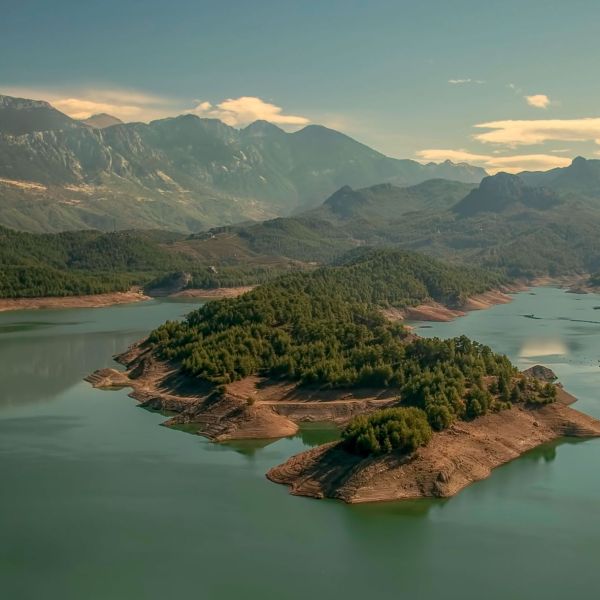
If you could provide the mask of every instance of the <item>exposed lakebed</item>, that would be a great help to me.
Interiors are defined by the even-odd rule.
[[[178,318],[194,304],[153,301],[136,305],[87,310],[21,312],[0,314],[0,461],[3,479],[0,491],[0,579],[5,597],[98,598],[220,597],[303,598],[310,594],[363,598],[377,588],[381,597],[555,598],[576,593],[592,595],[596,588],[596,545],[600,529],[600,479],[595,476],[600,459],[600,441],[559,442],[534,450],[446,501],[421,501],[360,506],[291,497],[285,488],[268,483],[263,473],[296,452],[326,440],[332,433],[313,425],[296,437],[270,443],[250,442],[215,445],[202,438],[157,426],[165,417],[138,409],[125,390],[106,392],[93,389],[80,379],[96,368],[111,365],[110,357],[166,319]],[[540,288],[517,295],[513,303],[475,312],[450,323],[435,323],[416,331],[422,335],[447,337],[463,333],[507,354],[522,368],[541,362],[552,368],[569,391],[580,399],[575,408],[600,418],[600,328],[597,296],[568,294],[556,289]]]

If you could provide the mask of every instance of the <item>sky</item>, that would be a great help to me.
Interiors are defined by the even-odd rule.
[[[76,119],[105,111],[127,121],[147,121],[188,112],[221,119],[238,128],[262,117],[290,131],[314,122],[337,129],[388,155],[427,162],[447,159],[484,166],[489,172],[547,169],[568,164],[573,157],[600,155],[600,79],[597,68],[600,51],[600,3],[596,0],[497,0],[493,2],[464,0],[328,0],[278,1],[189,0],[0,0],[0,93],[45,100]]]

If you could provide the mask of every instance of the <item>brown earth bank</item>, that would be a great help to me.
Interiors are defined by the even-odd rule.
[[[241,287],[202,289],[187,289],[171,294],[155,294],[147,295],[137,288],[126,292],[113,292],[104,294],[26,298],[0,298],[0,312],[21,310],[44,309],[93,308],[99,308],[113,305],[145,301],[157,297],[212,299],[236,297],[253,289],[256,286],[239,286]]]
[[[543,277],[538,277],[532,280],[531,285],[535,287],[547,286],[550,287],[558,287],[564,289],[568,292],[577,294],[600,293],[600,287],[589,285],[590,275],[589,273],[587,274],[579,274],[554,277],[547,276]]]
[[[479,294],[470,297],[458,307],[449,307],[437,302],[429,302],[416,306],[403,309],[383,309],[382,313],[389,319],[394,321],[398,320],[423,321],[448,322],[465,315],[469,311],[486,309],[498,304],[505,304],[512,301],[512,294],[528,289],[528,284],[518,282]]]
[[[491,413],[469,422],[459,421],[447,430],[435,434],[429,444],[409,456],[393,453],[378,457],[363,458],[347,453],[340,442],[322,446],[297,455],[269,471],[266,476],[272,481],[290,486],[292,494],[319,498],[328,497],[354,503],[426,497],[444,497],[453,495],[469,484],[489,476],[493,469],[544,443],[566,436],[579,437],[600,437],[600,421],[570,408],[575,399],[557,383],[557,402],[541,407],[516,405],[499,413]],[[393,389],[332,390],[312,388],[299,388],[295,383],[251,376],[219,389],[182,373],[179,365],[158,360],[148,345],[139,342],[115,359],[126,367],[124,371],[104,368],[85,378],[96,388],[132,387],[131,395],[142,407],[174,414],[163,424],[174,427],[183,426],[214,441],[279,438],[295,434],[301,422],[332,422],[341,426],[357,415],[400,404],[398,391]],[[556,380],[555,374],[547,368],[537,365],[524,373],[545,382]]]
[[[452,496],[471,483],[488,477],[493,469],[540,445],[562,437],[592,438],[600,436],[600,421],[566,406],[575,399],[559,394],[559,401],[542,407],[514,406],[508,410],[483,416],[469,422],[459,421],[447,430],[435,434],[429,444],[409,456],[393,453],[378,457],[363,458],[345,452],[341,442],[324,445],[296,455],[268,472],[267,476],[271,481],[289,486],[292,494],[317,498],[333,498],[353,503]]]
[[[96,308],[119,304],[132,303],[151,299],[140,291],[136,290],[131,290],[126,292],[117,292],[102,294],[58,297],[16,298],[0,298],[0,312],[7,311],[21,310],[44,309],[83,308]]]
[[[386,389],[332,390],[299,388],[293,383],[252,376],[228,385],[221,391],[210,385],[181,373],[179,366],[158,360],[153,356],[150,348],[138,343],[116,358],[127,370],[102,369],[85,378],[96,388],[106,388],[133,387],[129,395],[146,408],[177,413],[163,424],[170,426],[184,425],[214,441],[278,438],[296,434],[300,422],[320,422],[327,421],[342,425],[358,414],[363,414],[398,403],[398,391]]]

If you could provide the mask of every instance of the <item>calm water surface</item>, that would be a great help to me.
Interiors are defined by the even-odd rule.
[[[0,599],[119,600],[196,597],[201,598],[303,599],[311,597],[438,599],[545,599],[598,596],[600,543],[600,441],[556,443],[537,450],[495,471],[493,475],[446,501],[424,501],[357,506],[291,497],[285,488],[265,481],[264,472],[290,455],[326,439],[330,433],[313,426],[295,438],[266,443],[211,444],[200,437],[160,427],[162,416],[139,409],[124,391],[96,391],[80,379],[90,371],[111,364],[111,356],[167,318],[177,318],[195,306],[191,303],[156,302],[91,310],[33,311],[0,314]],[[513,303],[476,313],[448,324],[417,325],[420,334],[446,337],[464,333],[506,353],[522,367],[541,362],[553,368],[568,388],[580,398],[577,407],[600,418],[600,309],[600,296],[575,296],[552,288],[519,294]]]

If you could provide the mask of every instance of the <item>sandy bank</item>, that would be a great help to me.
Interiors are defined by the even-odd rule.
[[[8,298],[0,299],[0,312],[16,310],[47,309],[78,308],[96,308],[119,304],[138,302],[151,299],[139,291],[132,290],[127,292],[116,292],[104,294],[57,297],[19,298]]]
[[[290,486],[292,494],[320,498],[326,497],[340,499],[349,503],[358,503],[428,497],[447,497],[452,496],[471,483],[488,477],[493,469],[544,443],[566,436],[587,438],[600,436],[600,421],[570,408],[562,402],[559,393],[559,402],[539,408],[516,406],[500,413],[486,415],[470,422],[458,422],[449,429],[436,434],[428,445],[408,457],[393,453],[381,457],[364,459],[345,452],[339,443],[328,444],[297,455],[269,471],[267,477],[272,481]],[[570,403],[571,397],[563,399]]]

